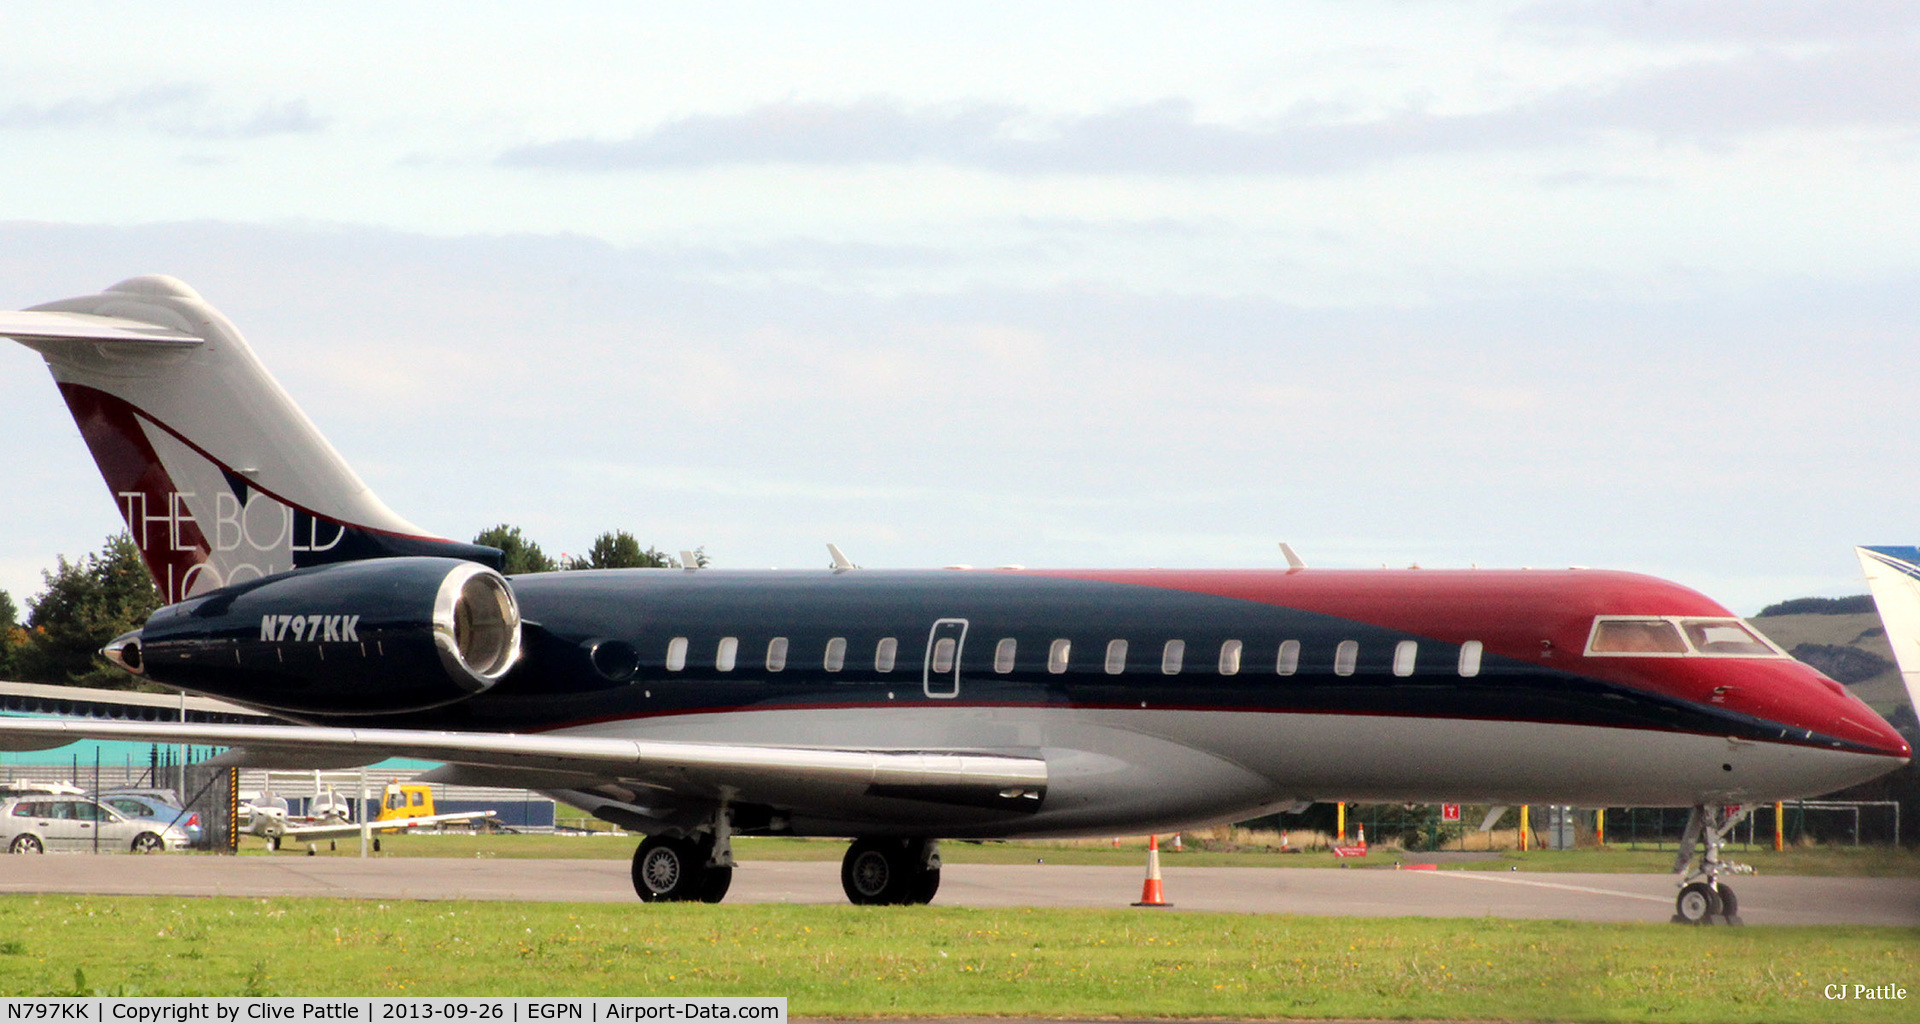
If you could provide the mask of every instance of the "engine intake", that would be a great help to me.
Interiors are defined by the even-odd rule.
[[[270,709],[321,714],[377,714],[426,709],[456,702],[488,690],[514,667],[521,655],[522,623],[509,583],[498,572],[476,563],[447,558],[409,557],[350,562],[303,569],[217,590],[154,612],[133,644],[126,636],[115,641],[118,661],[158,682]]]

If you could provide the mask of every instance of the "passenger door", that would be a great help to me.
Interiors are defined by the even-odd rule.
[[[969,620],[954,618],[944,618],[935,621],[929,633],[925,658],[923,662],[923,691],[928,698],[945,699],[957,698],[959,692],[961,657]]]
[[[61,800],[44,803],[41,808],[46,815],[35,822],[41,827],[48,852],[79,852],[92,850],[93,821],[81,819],[82,814],[91,812],[92,805],[72,800]]]

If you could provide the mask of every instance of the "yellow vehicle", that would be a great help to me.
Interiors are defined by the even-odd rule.
[[[427,785],[395,781],[387,784],[383,792],[380,811],[372,823],[372,827],[389,834],[422,826],[442,826],[452,824],[472,825],[476,820],[493,817],[496,813],[490,810],[444,814],[436,814],[432,788]]]
[[[423,784],[404,783],[396,781],[387,784],[384,791],[380,811],[375,820],[376,827],[382,822],[435,816],[435,806],[431,786]]]

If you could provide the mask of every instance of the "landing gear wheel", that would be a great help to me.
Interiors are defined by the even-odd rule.
[[[931,855],[924,840],[858,839],[850,846],[842,865],[843,888],[851,902],[857,905],[900,905],[929,903],[937,892],[940,881],[937,854]]]
[[[734,868],[727,866],[714,866],[705,868],[702,880],[699,887],[698,896],[699,901],[712,904],[721,902],[729,890]]]
[[[1738,901],[1732,887],[1719,883],[1716,887],[1721,906],[1720,914],[1724,923],[1730,926],[1738,926],[1744,924],[1738,913]]]
[[[44,853],[44,848],[38,838],[30,834],[23,834],[15,837],[8,847],[10,854],[37,854]]]
[[[1687,885],[1681,889],[1676,901],[1676,911],[1672,922],[1696,925],[1707,925],[1712,923],[1713,917],[1724,912],[1721,898],[1712,885],[1702,882],[1695,882]]]
[[[856,839],[843,859],[842,872],[843,889],[851,902],[857,905],[881,905],[899,902],[897,896],[903,872],[897,844]]]
[[[692,900],[703,896],[706,855],[696,842],[685,839],[657,835],[648,837],[637,850],[633,860],[632,877],[636,893],[643,902],[668,902]]]
[[[930,904],[938,891],[940,883],[940,869],[934,868],[919,872],[916,884],[907,902],[911,904]]]

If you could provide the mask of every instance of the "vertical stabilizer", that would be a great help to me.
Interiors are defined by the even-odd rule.
[[[1864,571],[1916,716],[1920,719],[1920,547],[1904,546],[1856,547],[1856,552]]]
[[[391,510],[372,493],[262,365],[234,326],[183,282],[157,275],[129,279],[98,294],[0,314],[0,336],[12,337],[42,354],[152,574],[170,603],[211,589],[309,565],[386,556],[432,554],[498,563],[498,551],[429,537]]]

